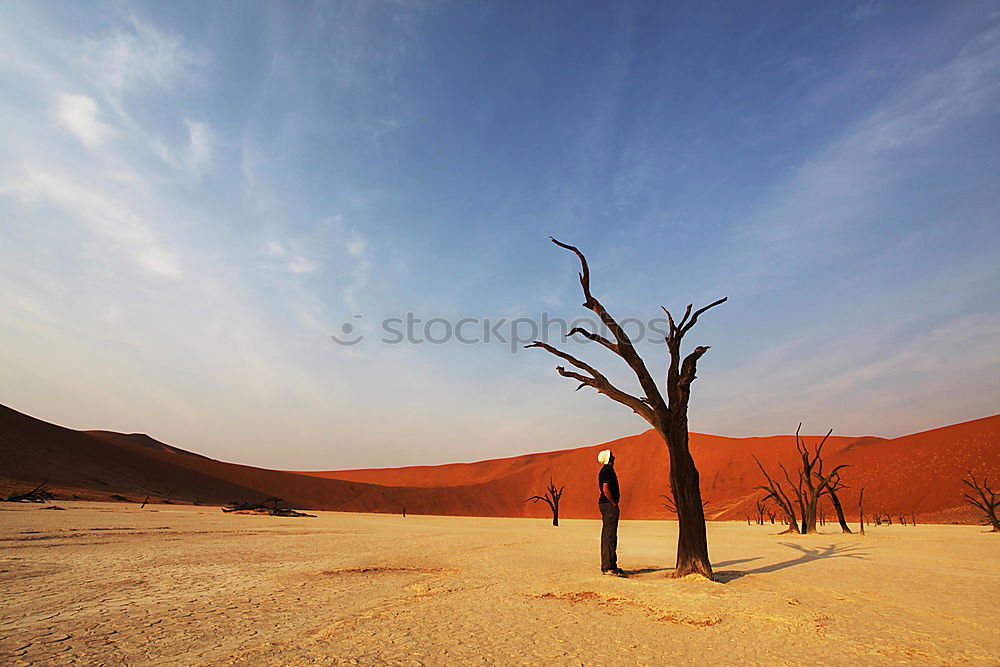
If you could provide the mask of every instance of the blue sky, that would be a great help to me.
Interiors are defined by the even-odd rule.
[[[645,430],[633,413],[557,376],[543,351],[512,352],[506,344],[387,345],[378,341],[383,317],[584,317],[573,257],[546,241],[549,234],[582,247],[591,259],[595,292],[616,316],[643,318],[728,296],[688,337],[713,348],[702,361],[690,412],[692,429],[730,436],[807,430],[891,436],[998,413],[1000,365],[1000,2],[833,2],[829,3],[335,2],[7,3],[0,24],[0,241],[0,402],[69,427],[138,431],[222,459],[289,469],[364,467],[471,460],[589,444]],[[618,360],[580,343],[566,344],[632,390],[634,383]],[[356,346],[337,346],[328,337],[348,321],[366,338]],[[651,369],[662,377],[664,345],[642,345]]]

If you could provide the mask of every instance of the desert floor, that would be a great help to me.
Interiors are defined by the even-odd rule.
[[[318,513],[317,519],[222,514],[218,508],[58,502],[66,511],[44,510],[38,505],[0,505],[0,580],[4,592],[0,620],[0,660],[5,664],[472,664],[897,664],[999,664],[1000,654],[996,620],[1000,604],[1000,537],[971,526],[876,527],[864,537],[834,533],[806,537],[776,536],[776,527],[712,523],[709,527],[710,546],[719,582],[668,579],[677,527],[672,522],[624,521],[620,527],[619,563],[633,574],[628,580],[599,575],[597,521],[567,520],[558,529],[541,520]]]

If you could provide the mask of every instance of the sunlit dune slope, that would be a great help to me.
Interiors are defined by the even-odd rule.
[[[667,492],[667,453],[661,440],[651,431],[593,446],[472,463],[349,471],[293,472],[270,470],[216,461],[139,434],[70,430],[0,407],[0,483],[20,488],[48,480],[48,487],[61,496],[105,500],[114,494],[136,501],[145,499],[218,504],[277,496],[300,508],[399,513],[404,507],[412,514],[546,517],[547,506],[523,502],[543,490],[550,478],[565,488],[560,515],[569,519],[596,516],[596,453],[604,448],[614,449],[624,493],[622,504],[624,518],[671,518],[660,497]],[[974,521],[977,515],[962,502],[960,480],[967,470],[1000,478],[1000,419],[999,415],[894,439],[831,437],[825,447],[827,466],[849,464],[842,477],[851,488],[841,493],[850,518],[857,517],[857,490],[865,487],[865,512],[916,513],[918,521]],[[793,471],[796,461],[793,436],[738,438],[691,434],[691,448],[699,469],[710,519],[741,519],[752,511],[762,477],[751,455],[756,455],[768,470],[778,474],[780,461]],[[806,443],[813,446],[821,436],[805,436]]]

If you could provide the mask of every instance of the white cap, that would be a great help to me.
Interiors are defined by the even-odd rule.
[[[597,457],[598,462],[606,466],[610,461],[612,454],[611,450],[606,449],[600,452]]]

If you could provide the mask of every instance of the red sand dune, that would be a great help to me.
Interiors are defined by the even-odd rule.
[[[45,480],[59,496],[106,500],[114,493],[139,502],[145,498],[212,504],[280,496],[296,507],[350,511],[399,512],[404,505],[413,514],[546,517],[547,506],[522,502],[529,496],[542,492],[550,477],[566,488],[560,515],[567,518],[595,518],[597,451],[611,447],[618,458],[616,466],[625,493],[622,502],[623,518],[670,518],[659,497],[666,492],[667,457],[663,442],[651,431],[594,446],[472,463],[369,470],[318,472],[275,471],[221,462],[168,445],[141,434],[122,434],[104,431],[76,431],[56,426],[0,406],[0,482],[21,488]],[[962,503],[960,480],[968,470],[1000,478],[1000,419],[999,415],[894,439],[831,437],[825,448],[827,465],[852,464],[842,476],[851,489],[841,494],[849,516],[857,517],[856,490],[865,486],[865,512],[916,513],[918,521],[975,521],[976,513]],[[730,438],[692,433],[691,449],[701,472],[703,494],[708,503],[708,517],[715,519],[740,519],[752,509],[761,477],[750,454],[755,454],[771,472],[779,462],[795,465],[794,437]],[[810,446],[820,437],[807,436]]]

